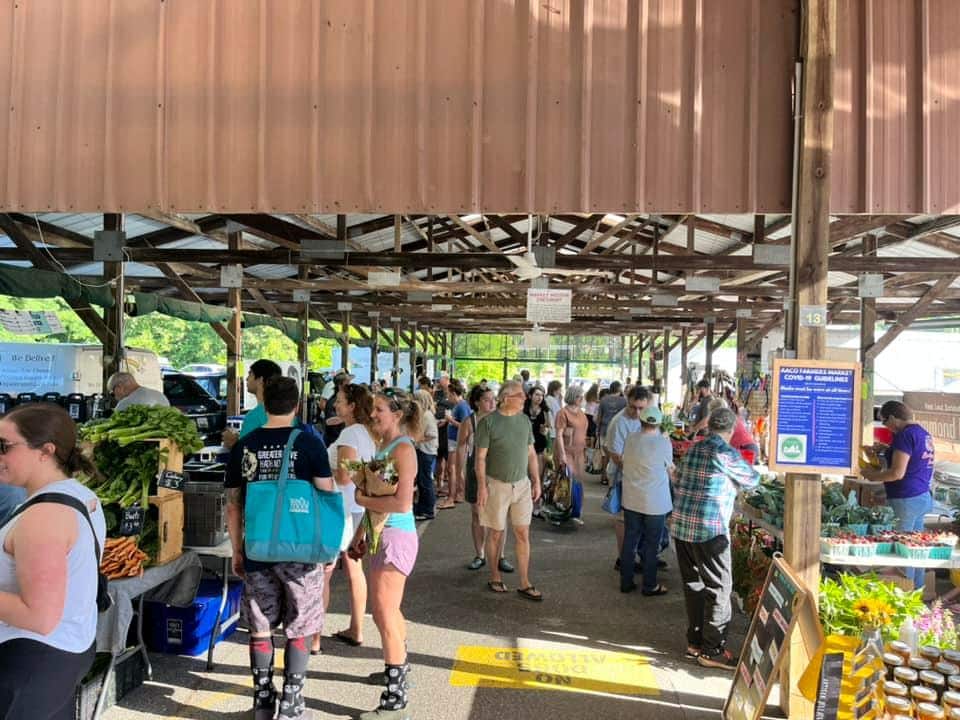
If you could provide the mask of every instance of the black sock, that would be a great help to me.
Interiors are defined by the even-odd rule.
[[[306,637],[288,639],[285,654],[284,684],[279,711],[279,717],[299,717],[303,712],[305,705],[302,692],[310,656]]]
[[[257,638],[251,637],[249,644],[250,660],[254,681],[254,696],[257,704],[263,706],[273,703],[275,696],[275,692],[272,681],[273,677],[274,650],[272,638]]]
[[[408,665],[405,661],[403,665],[394,665],[386,664],[384,673],[386,688],[381,695],[379,705],[380,709],[389,710],[399,710],[406,707],[408,700],[407,692],[408,688],[407,679]]]

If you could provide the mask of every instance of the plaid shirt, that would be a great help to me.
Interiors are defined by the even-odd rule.
[[[689,542],[705,542],[719,535],[728,533],[735,500],[739,489],[754,487],[759,483],[760,476],[743,460],[741,455],[718,435],[711,435],[692,446],[679,465],[675,490],[672,534],[676,539]]]

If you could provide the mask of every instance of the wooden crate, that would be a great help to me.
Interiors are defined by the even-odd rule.
[[[180,473],[183,473],[184,458],[184,454],[177,444],[168,439],[162,439],[158,441],[161,453],[166,449],[166,463],[161,456],[158,472],[163,472],[163,470],[169,470]],[[179,496],[182,498],[182,491],[173,490],[166,488],[156,487],[156,496],[161,498]]]
[[[183,551],[184,515],[184,505],[182,492],[168,491],[165,495],[150,496],[150,505],[157,508],[158,518],[159,552],[155,560],[156,564],[163,564],[178,558]]]

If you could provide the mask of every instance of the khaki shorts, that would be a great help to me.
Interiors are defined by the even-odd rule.
[[[508,516],[512,527],[530,526],[533,508],[530,480],[525,479],[513,484],[507,483],[487,477],[488,496],[486,502],[480,513],[480,522],[482,526],[498,531],[505,531]]]

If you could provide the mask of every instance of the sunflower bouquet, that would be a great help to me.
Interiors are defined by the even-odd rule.
[[[392,460],[375,459],[368,461],[360,461],[346,460],[341,463],[342,467],[352,475],[355,484],[362,494],[371,497],[395,496],[398,487],[399,475]],[[390,514],[366,509],[363,521],[371,554],[379,551],[382,533]]]
[[[920,617],[926,609],[922,601],[922,591],[905,591],[893,584],[882,580],[875,574],[854,575],[850,574],[840,574],[837,579],[825,579],[820,583],[819,608],[820,619],[826,633],[833,635],[860,636],[865,628],[878,628],[886,641],[896,639],[899,628],[906,619]]]

